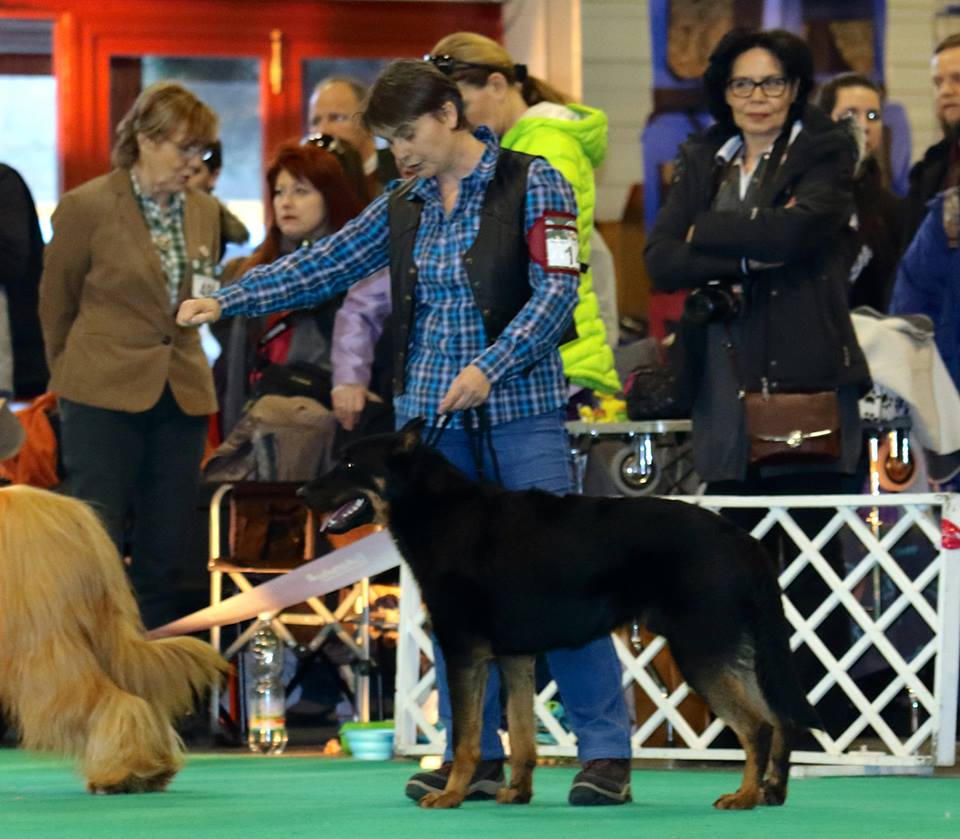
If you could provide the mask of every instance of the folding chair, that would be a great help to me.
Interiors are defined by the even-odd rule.
[[[318,539],[318,524],[313,514],[295,494],[302,482],[239,482],[223,484],[215,491],[210,504],[208,569],[210,573],[211,607],[222,601],[224,575],[243,593],[254,587],[249,575],[281,575],[329,551],[332,546],[324,539]],[[306,598],[307,611],[282,610],[271,615],[269,622],[274,632],[290,647],[303,647],[314,653],[331,637],[339,638],[355,659],[355,704],[361,721],[369,720],[370,633],[369,610],[369,581],[365,579],[353,585],[333,611],[318,597]],[[258,619],[249,625],[227,648],[223,650],[221,627],[211,628],[211,644],[229,660],[236,659],[263,621]],[[217,731],[220,725],[221,692],[216,688],[211,697],[211,729]],[[290,631],[291,626],[315,627],[317,631],[306,644],[301,644]],[[336,546],[341,546],[368,534],[358,528]]]

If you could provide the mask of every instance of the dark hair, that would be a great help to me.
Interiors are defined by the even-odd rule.
[[[814,84],[812,55],[808,46],[801,38],[785,30],[754,30],[738,28],[730,31],[720,40],[710,55],[703,81],[708,110],[718,123],[731,131],[737,131],[725,94],[734,63],[741,54],[753,48],[762,48],[771,53],[779,62],[788,81],[798,83],[797,95],[788,112],[785,129],[802,116]]]
[[[835,76],[821,86],[817,95],[817,104],[828,116],[835,108],[838,92],[842,89],[853,87],[863,87],[872,90],[878,94],[882,104],[886,97],[883,86],[864,75],[851,72]]]
[[[960,47],[960,32],[955,32],[945,37],[936,47],[934,51],[934,56],[948,49]]]
[[[213,174],[221,170],[223,165],[222,148],[222,142],[218,139],[208,144],[202,155],[201,160],[203,164],[209,173]]]
[[[354,146],[347,141],[332,135],[320,134],[308,134],[300,140],[301,144],[315,146],[334,154],[338,161],[347,180],[362,203],[366,205],[376,197],[370,190],[370,186],[363,168],[363,161],[359,153]]]
[[[462,97],[455,82],[429,63],[413,60],[397,60],[388,65],[379,75],[373,85],[364,106],[362,121],[366,128],[373,133],[394,128],[413,121],[426,114],[438,113],[446,102],[452,102],[456,108],[458,129],[467,127]]]
[[[308,181],[322,194],[326,210],[328,223],[332,231],[338,230],[362,211],[363,205],[347,180],[338,158],[333,152],[311,145],[288,143],[279,149],[266,174],[266,178],[271,196],[281,171],[286,170],[294,178]],[[271,200],[268,211],[270,220],[265,240],[243,263],[242,270],[246,271],[257,265],[271,263],[279,256],[282,233],[273,217]]]

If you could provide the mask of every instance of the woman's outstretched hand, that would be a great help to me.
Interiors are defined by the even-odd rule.
[[[188,327],[198,326],[204,323],[210,323],[219,320],[222,311],[219,302],[213,298],[190,298],[182,302],[177,313],[176,320],[178,325]]]

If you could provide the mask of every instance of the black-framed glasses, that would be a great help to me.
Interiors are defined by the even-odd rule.
[[[854,108],[848,108],[839,115],[840,120],[847,117],[857,119],[862,115],[867,122],[876,122],[881,120],[882,114],[878,111],[874,110],[860,111]]]
[[[514,78],[517,82],[524,82],[528,76],[527,66],[523,64],[514,64],[512,68],[501,66],[460,60],[449,54],[424,54],[423,61],[431,64],[447,76],[452,76],[455,72],[472,69],[481,69],[490,72],[498,72],[507,74],[512,70]]]
[[[766,97],[773,98],[778,98],[784,95],[788,86],[788,79],[782,76],[769,76],[758,81],[745,77],[737,77],[730,80],[727,85],[727,89],[736,97],[745,99],[751,96],[756,88],[760,88]]]

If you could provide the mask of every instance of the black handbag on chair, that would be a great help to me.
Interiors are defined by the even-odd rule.
[[[637,421],[663,419],[685,419],[691,417],[693,385],[685,366],[684,348],[685,344],[679,325],[677,330],[656,346],[656,350],[629,372],[624,383],[624,390],[628,419]]]
[[[690,405],[683,397],[680,386],[679,375],[667,364],[651,364],[635,368],[628,376],[624,388],[628,416],[630,420],[676,419],[690,417]]]

